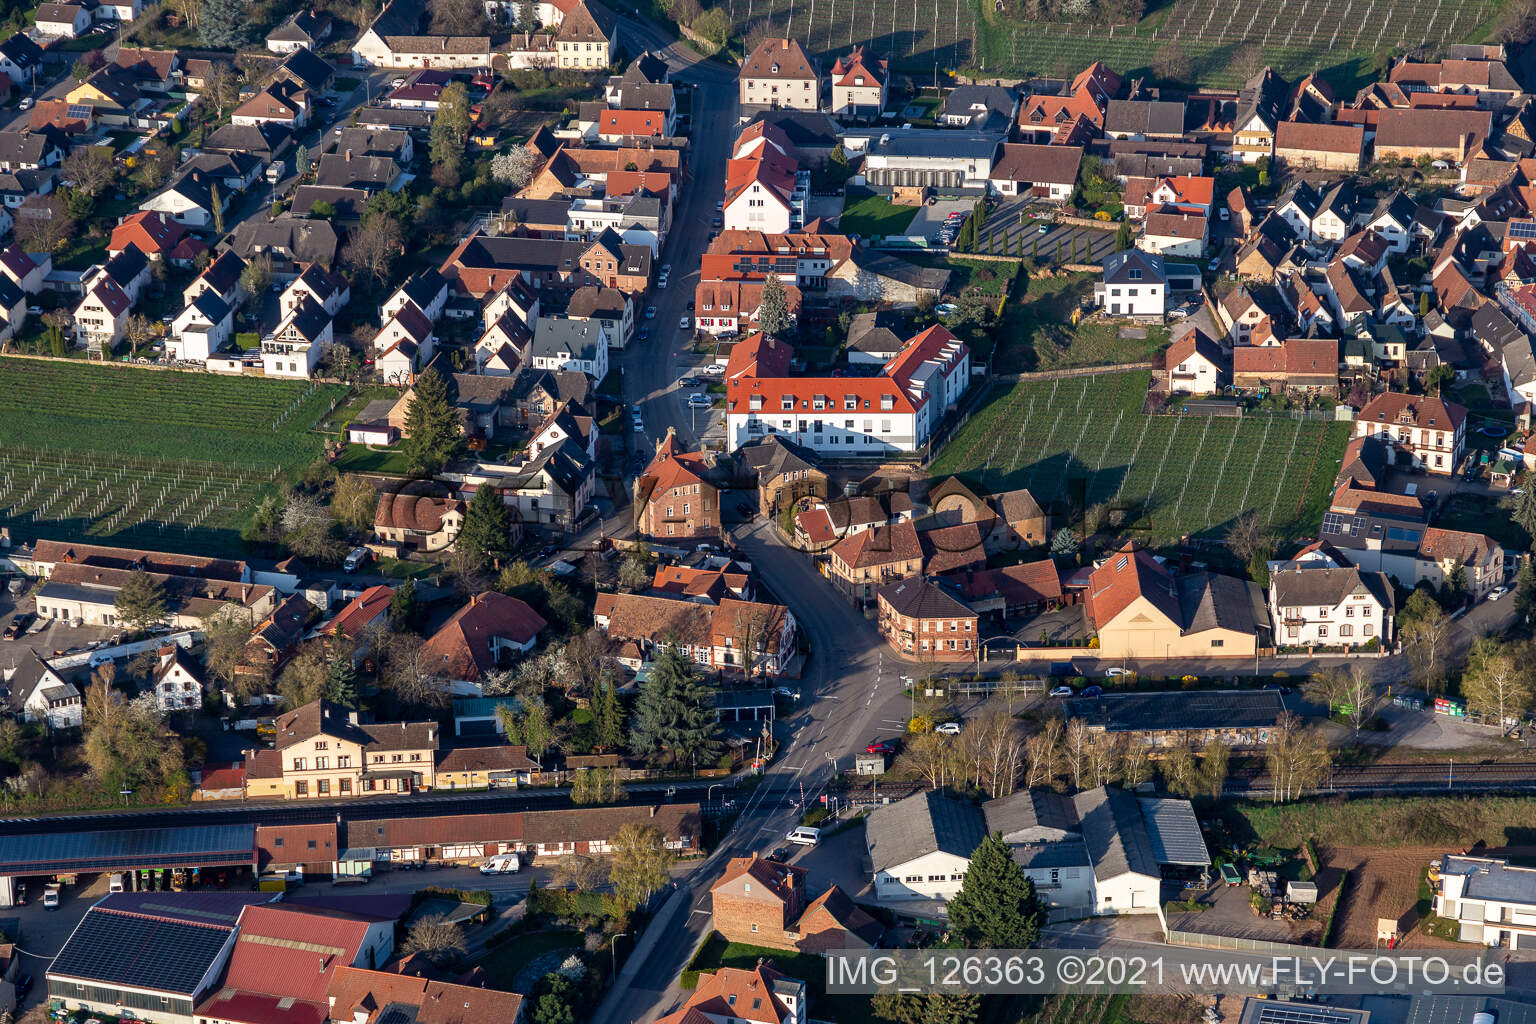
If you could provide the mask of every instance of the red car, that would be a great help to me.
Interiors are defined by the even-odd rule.
[[[866,748],[866,753],[873,754],[882,754],[889,755],[895,753],[895,748],[890,742],[876,740],[870,743]]]

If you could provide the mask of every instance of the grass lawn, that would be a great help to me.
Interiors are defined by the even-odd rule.
[[[775,968],[792,977],[805,981],[813,1015],[818,1019],[835,1021],[839,1024],[873,1024],[878,1020],[870,1010],[870,999],[866,996],[828,996],[825,992],[826,960],[819,956],[737,943],[728,943],[717,934],[707,941],[683,975],[682,986],[687,989],[696,988],[698,972],[716,970],[721,967],[748,969],[754,967],[759,959],[772,960]]]
[[[410,579],[423,579],[439,571],[442,567],[432,563],[383,557],[377,560],[373,567],[379,575],[401,580]]]
[[[1088,321],[1073,326],[1069,316],[1091,293],[1098,275],[1084,272],[1028,280],[1027,289],[1016,286],[996,330],[995,371],[1006,373],[1096,365],[1114,365],[1143,361],[1168,343],[1168,332],[1162,327],[1148,327],[1144,338],[1121,337],[1118,325],[1102,321]]]
[[[1483,533],[1492,537],[1508,549],[1525,550],[1530,542],[1523,529],[1511,520],[1509,510],[1492,499],[1468,496],[1453,497],[1435,518],[1434,525],[1441,528]]]
[[[840,231],[845,234],[868,237],[904,234],[917,212],[915,208],[896,206],[881,196],[866,190],[851,188],[847,192],[842,213],[838,222]]]
[[[510,991],[518,973],[537,957],[556,950],[581,948],[584,940],[581,932],[568,930],[535,932],[517,937],[491,951],[479,964],[489,976],[490,987]]]
[[[349,444],[335,462],[335,466],[338,472],[356,472],[404,475],[409,475],[409,468],[405,454],[399,450],[376,450],[361,444]]]
[[[983,294],[1000,298],[1018,273],[1019,261],[997,261],[973,259],[960,255],[941,255],[923,252],[902,253],[903,259],[916,265],[947,269],[951,275],[945,293],[956,296],[971,287]]]
[[[1170,541],[1186,534],[1220,535],[1236,517],[1252,510],[1283,537],[1316,535],[1350,425],[1295,420],[1288,417],[1254,413],[1240,420],[1170,415],[1145,416],[1142,407],[1150,377],[1144,370],[1051,381],[1028,381],[995,390],[941,453],[932,468],[934,477],[956,472],[989,491],[1028,487],[1041,504],[1066,510],[1082,505],[1105,504],[1124,511],[1128,524],[1147,530],[1153,540]]]
[[[399,389],[386,385],[370,385],[358,387],[350,398],[322,421],[319,428],[325,431],[338,431],[359,414],[372,401],[382,399],[398,399],[400,393]]]

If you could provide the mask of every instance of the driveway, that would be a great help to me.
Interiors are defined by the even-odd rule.
[[[915,217],[904,233],[911,236],[921,236],[932,239],[944,224],[948,216],[953,213],[969,213],[973,208],[973,200],[938,200],[933,205],[920,207]]]

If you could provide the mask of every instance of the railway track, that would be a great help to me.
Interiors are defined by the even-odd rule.
[[[1457,761],[1450,759],[1444,762],[1384,763],[1365,765],[1332,765],[1327,779],[1316,788],[1315,793],[1407,793],[1515,791],[1536,790],[1536,761]],[[1266,770],[1249,768],[1233,770],[1224,788],[1227,795],[1239,796],[1269,793],[1272,781]]]

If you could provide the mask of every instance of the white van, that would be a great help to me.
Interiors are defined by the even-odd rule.
[[[354,572],[368,561],[370,553],[366,547],[356,547],[345,558],[343,566],[344,571],[348,573]]]
[[[494,856],[485,861],[479,868],[480,873],[484,875],[513,873],[517,873],[520,869],[520,859],[517,853]]]
[[[814,846],[819,842],[819,828],[801,826],[791,830],[786,836],[786,841],[799,845]]]
[[[120,872],[116,873],[112,873],[109,878],[109,893],[120,893],[125,891],[125,877],[123,873]]]

